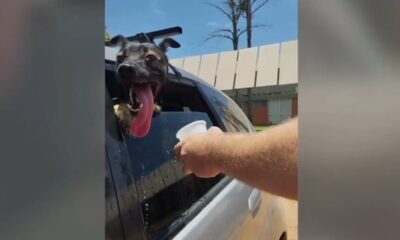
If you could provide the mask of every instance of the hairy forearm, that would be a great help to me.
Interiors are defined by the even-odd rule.
[[[214,157],[222,172],[238,179],[248,184],[275,194],[293,199],[297,198],[297,173],[298,151],[298,127],[297,118],[281,125],[273,127],[267,131],[261,132],[254,134],[227,134],[218,142],[214,146]]]

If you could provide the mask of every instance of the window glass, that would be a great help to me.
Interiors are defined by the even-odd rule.
[[[279,124],[281,120],[280,117],[280,115],[278,114],[269,114],[269,119],[270,123],[276,125],[274,124]]]
[[[283,121],[292,117],[292,103],[291,99],[272,99],[268,101],[268,107],[269,119],[272,125],[273,124],[278,124]]]
[[[237,131],[245,132],[254,131],[251,123],[240,107],[231,99],[223,93],[205,85],[201,87],[204,90],[206,97],[210,100],[211,104],[215,107],[224,124],[228,131],[238,132]]]
[[[268,107],[270,114],[275,115],[273,114],[279,115],[280,111],[280,101],[278,100],[272,100],[268,101]]]
[[[143,216],[148,237],[153,238],[168,230],[168,226],[177,219],[221,179],[221,175],[215,178],[205,179],[198,178],[193,175],[185,175],[182,170],[182,165],[174,159],[174,146],[178,141],[175,136],[176,132],[182,127],[187,124],[197,120],[206,120],[208,128],[212,125],[211,121],[206,113],[198,112],[162,112],[160,115],[154,118],[150,132],[146,137],[141,139],[133,138],[126,140],[133,167],[133,172],[139,189]]]
[[[143,138],[129,138],[125,139],[131,163],[131,168],[137,187],[146,233],[149,239],[161,239],[165,236],[171,236],[171,232],[178,230],[181,217],[186,217],[186,211],[198,205],[196,203],[216,184],[225,176],[221,175],[206,179],[197,178],[193,174],[185,175],[182,170],[182,165],[175,160],[174,146],[178,141],[176,137],[176,132],[185,125],[198,120],[205,120],[208,127],[216,125],[216,121],[205,101],[200,94],[198,90],[192,82],[179,83],[170,81],[163,89],[156,101],[161,107],[162,111],[157,116],[153,117],[152,125],[149,134]]]
[[[292,103],[291,99],[281,99],[280,102],[280,114],[282,115],[286,115],[290,114],[291,116],[291,111],[292,111],[291,107]]]

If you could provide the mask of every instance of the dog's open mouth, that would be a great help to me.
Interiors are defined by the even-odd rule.
[[[154,107],[154,96],[156,95],[158,88],[157,84],[151,83],[135,83],[137,84],[132,84],[129,91],[130,95],[129,104],[132,112],[135,116],[132,126],[131,131],[136,137],[143,137],[147,135],[150,129]]]

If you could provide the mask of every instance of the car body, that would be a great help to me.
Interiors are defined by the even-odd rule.
[[[264,193],[235,179],[222,175],[207,179],[196,178],[193,174],[185,175],[182,171],[180,163],[175,160],[173,148],[178,141],[175,137],[176,130],[195,120],[205,120],[208,127],[217,126],[224,131],[254,132],[252,125],[240,108],[225,94],[195,76],[180,69],[182,77],[178,77],[171,71],[168,75],[168,81],[158,97],[157,102],[162,108],[161,113],[154,117],[150,133],[144,138],[124,138],[119,131],[117,121],[113,111],[111,99],[115,94],[115,60],[116,48],[106,47],[106,135],[106,197],[106,239],[252,239],[264,239],[279,240],[286,239],[286,228],[283,211],[279,198],[270,194]]]

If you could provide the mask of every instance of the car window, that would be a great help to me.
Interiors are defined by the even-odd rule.
[[[157,102],[162,106],[162,112],[153,119],[152,124],[149,134],[143,138],[130,138],[125,140],[130,157],[132,171],[137,185],[147,237],[151,239],[161,238],[171,230],[170,226],[211,189],[223,176],[218,176],[214,178],[204,179],[198,178],[193,175],[185,175],[182,170],[182,165],[175,160],[174,146],[178,141],[175,136],[176,132],[182,127],[187,124],[197,120],[205,120],[208,127],[213,126],[215,122],[204,100],[194,86],[182,86],[178,84],[172,84],[166,88],[160,97]]]
[[[292,116],[292,100],[290,99],[272,99],[268,101],[268,115],[271,123],[274,124],[278,124],[285,120],[290,119]]]
[[[201,89],[203,90],[204,94],[211,104],[215,109],[228,131],[239,132],[249,132],[253,131],[253,126],[244,113],[236,103],[226,95],[220,91],[217,90],[206,85],[201,85]]]

